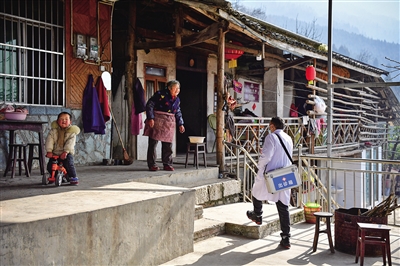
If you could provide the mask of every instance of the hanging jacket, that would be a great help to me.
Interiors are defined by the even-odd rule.
[[[144,97],[144,90],[139,78],[137,78],[135,84],[135,86],[133,91],[135,110],[135,114],[139,114],[145,111],[146,111],[146,103]]]
[[[105,123],[102,110],[99,101],[98,95],[96,89],[93,85],[93,77],[90,73],[88,80],[83,96],[82,111],[82,118],[84,133],[88,133],[92,132],[96,134],[100,134],[105,135]]]
[[[109,121],[111,116],[110,111],[108,97],[107,92],[102,79],[101,76],[100,76],[97,81],[96,88],[99,100],[99,103],[102,111],[103,117],[105,122]]]

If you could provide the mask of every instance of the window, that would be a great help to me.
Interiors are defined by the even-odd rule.
[[[166,68],[152,65],[145,65],[145,87],[146,101],[157,91],[162,89],[165,88],[167,82],[166,75]]]
[[[0,102],[4,102],[28,105],[40,105],[61,106],[65,106],[65,89],[64,82],[65,78],[64,33],[64,7],[62,1],[46,1],[15,0],[11,1],[1,1],[0,7]]]

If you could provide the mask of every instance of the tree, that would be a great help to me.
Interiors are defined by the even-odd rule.
[[[300,23],[298,20],[298,14],[296,17],[296,33],[304,36],[311,39],[316,41],[320,41],[322,33],[322,31],[317,29],[316,25],[317,19],[314,18],[310,23]]]
[[[398,161],[399,159],[400,161],[400,126],[395,126],[397,127],[393,127],[393,129],[391,133],[388,138],[389,141],[388,150],[389,159]]]
[[[369,59],[370,60],[372,56],[370,52],[364,49],[362,50],[361,50],[357,57],[358,60],[364,63],[369,63]]]
[[[391,62],[396,64],[394,66],[382,64],[382,66],[386,67],[392,70],[388,72],[391,74],[395,73],[395,76],[391,78],[392,80],[399,76],[400,76],[400,62],[399,62],[395,60],[393,60],[389,58],[385,57],[385,59],[390,61]]]
[[[350,56],[350,53],[347,47],[342,45],[341,45],[338,50],[338,53],[348,56]]]

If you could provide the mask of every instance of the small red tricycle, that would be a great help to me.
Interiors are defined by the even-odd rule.
[[[67,171],[63,165],[63,164],[57,155],[53,155],[52,159],[53,159],[52,167],[51,176],[46,179],[48,180],[44,180],[45,184],[54,183],[56,187],[57,186],[60,186],[63,182],[70,182],[70,178],[68,176]]]

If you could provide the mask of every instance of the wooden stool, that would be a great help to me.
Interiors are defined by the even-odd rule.
[[[187,143],[187,150],[186,155],[185,168],[187,167],[188,161],[188,157],[189,153],[193,153],[194,155],[194,160],[193,164],[198,170],[199,163],[198,165],[198,160],[199,154],[203,154],[204,163],[205,167],[207,167],[206,158],[206,144],[205,142],[201,143],[189,143],[191,142]]]
[[[358,263],[358,259],[360,256],[360,265],[363,266],[364,262],[365,249],[365,245],[380,245],[382,249],[383,265],[386,265],[386,256],[387,254],[388,262],[389,266],[392,266],[391,260],[390,239],[389,232],[391,229],[389,226],[381,224],[363,223],[358,223],[358,232],[356,252],[356,257],[355,262]]]
[[[315,252],[317,248],[318,240],[320,232],[321,233],[325,233],[327,234],[330,247],[331,253],[335,253],[335,252],[332,240],[331,229],[331,218],[334,214],[327,212],[315,212],[314,215],[316,218],[316,222],[314,238],[313,247],[313,252]],[[324,230],[320,230],[320,222],[321,218],[326,218],[326,229]]]
[[[43,176],[44,173],[44,171],[43,167],[44,163],[42,161],[42,151],[39,143],[28,143],[28,149],[29,147],[28,156],[28,168],[30,173],[31,173],[32,167],[32,161],[35,160],[39,160],[40,172]],[[34,156],[34,148],[37,147],[38,149],[38,156]]]
[[[30,178],[30,175],[27,163],[26,153],[26,149],[27,145],[25,144],[9,144],[9,155],[7,161],[6,168],[4,173],[4,177],[5,177],[7,173],[11,168],[11,178],[15,178],[15,168],[18,161],[19,167],[19,175],[23,174],[22,173],[22,170],[21,165],[23,162],[25,170],[25,175]]]

